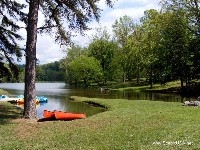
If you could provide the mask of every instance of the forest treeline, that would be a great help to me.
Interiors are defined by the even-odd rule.
[[[56,61],[54,62],[41,65],[37,65],[36,70],[36,81],[65,81],[65,70],[61,68],[60,67],[60,61]],[[20,71],[18,78],[9,78],[5,76],[4,78],[1,78],[1,82],[24,82],[24,77],[25,65],[18,65],[19,71],[20,69],[19,73]]]
[[[93,82],[100,84],[105,84],[109,81],[122,82],[132,82],[135,78],[139,86],[142,78],[145,78],[147,83],[152,87],[154,83],[164,84],[171,81],[180,80],[182,89],[185,85],[189,85],[194,80],[198,80],[200,73],[200,63],[199,59],[200,53],[200,16],[199,1],[193,0],[188,2],[181,0],[170,0],[166,1],[162,1],[160,10],[149,9],[144,12],[144,16],[138,21],[134,21],[130,16],[123,16],[116,20],[112,26],[112,30],[102,27],[98,28],[92,38],[88,46],[84,47],[80,45],[74,45],[67,49],[67,53],[66,58],[61,61],[61,66],[66,72],[67,83],[74,84],[82,84],[87,85]]]
[[[80,45],[76,44],[71,45],[71,47],[66,49],[66,57],[57,62],[43,65],[37,65],[36,72],[36,81],[64,81],[69,84],[74,85],[82,85],[87,86],[93,83],[100,85],[106,84],[109,82],[131,82],[134,80],[139,86],[141,83],[141,79],[145,79],[146,84],[149,84],[151,88],[156,83],[164,84],[171,81],[181,80],[181,87],[188,85],[194,80],[198,80],[200,75],[200,63],[199,59],[200,55],[200,5],[198,0],[192,0],[187,2],[182,0],[166,0],[161,2],[161,10],[150,9],[145,11],[143,17],[136,21],[128,16],[123,16],[116,20],[112,26],[112,30],[103,26],[97,29],[88,45],[83,47],[80,41]]]

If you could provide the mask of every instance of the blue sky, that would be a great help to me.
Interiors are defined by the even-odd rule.
[[[112,30],[111,26],[112,26],[115,20],[125,15],[127,15],[133,18],[133,20],[138,21],[140,17],[142,17],[145,10],[154,9],[159,10],[160,6],[158,5],[160,0],[114,0],[114,7],[112,8],[107,7],[104,0],[100,0],[99,5],[99,7],[103,10],[101,14],[100,22],[98,24],[95,20],[89,24],[89,27],[93,29],[84,33],[87,33],[85,37],[78,35],[74,38],[72,39],[74,40],[76,44],[83,45],[87,45],[89,42],[90,37],[94,34],[95,30],[95,28],[97,28],[101,26],[105,26],[108,30]],[[67,48],[61,48],[57,43],[56,45],[54,41],[51,37],[44,34],[45,35],[38,35],[37,50],[37,59],[39,59],[40,63],[40,64],[44,64],[52,62],[57,61],[65,57],[66,53],[62,52],[64,51],[62,50]],[[42,17],[43,16],[39,15],[39,21],[38,25],[39,27],[42,23]],[[21,30],[20,34],[26,39],[26,32]],[[21,42],[20,41],[20,45],[25,45],[25,40]],[[24,58],[23,58],[21,63],[24,63]],[[19,0],[17,1],[21,1],[23,0]]]

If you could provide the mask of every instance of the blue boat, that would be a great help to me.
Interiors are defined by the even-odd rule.
[[[36,96],[36,99],[40,102],[48,102],[48,101],[47,97],[41,96],[42,97]],[[24,95],[18,95],[17,98],[23,99],[24,97]]]
[[[36,96],[36,99],[38,99],[40,103],[41,102],[47,102],[48,100],[46,97],[42,96],[40,97]]]
[[[2,99],[9,98],[7,95],[0,95],[0,101]]]
[[[18,95],[17,98],[24,98],[24,95]]]

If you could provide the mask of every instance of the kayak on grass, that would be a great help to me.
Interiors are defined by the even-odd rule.
[[[54,120],[70,120],[81,119],[86,118],[86,114],[82,113],[77,113],[67,112],[55,110],[54,111],[44,110],[43,114],[44,118],[46,118]]]

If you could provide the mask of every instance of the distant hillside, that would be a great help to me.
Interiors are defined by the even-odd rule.
[[[51,63],[40,65],[38,65],[36,69],[36,81],[64,81],[65,73],[65,71],[59,67],[60,65],[60,61],[56,61]]]

